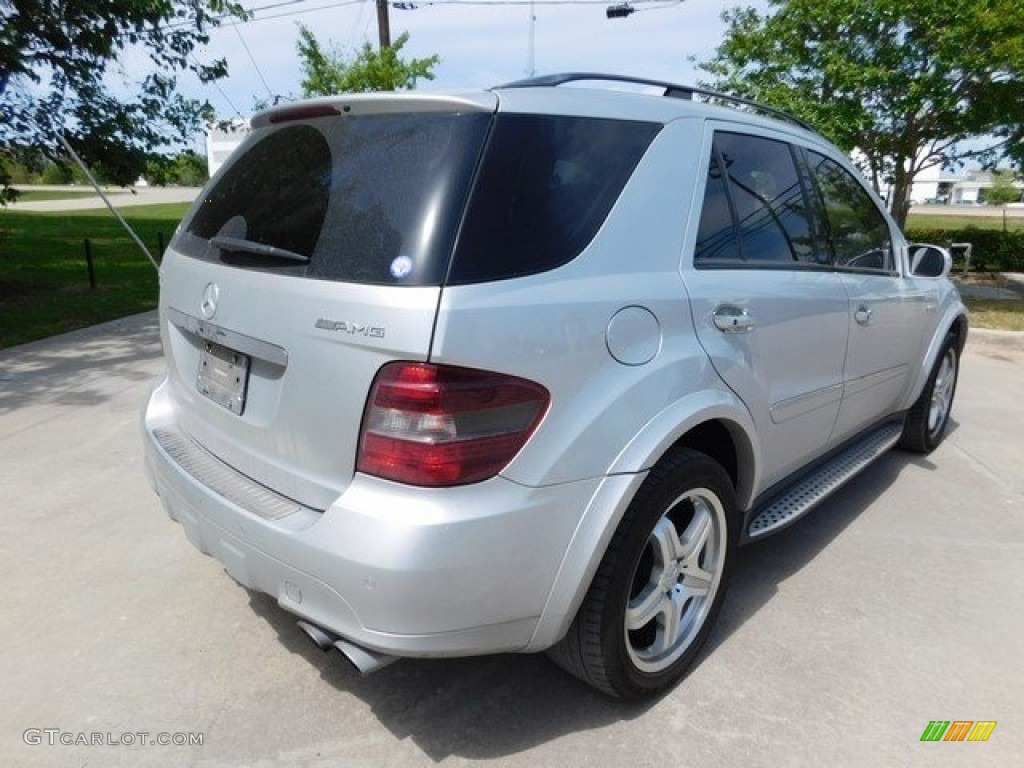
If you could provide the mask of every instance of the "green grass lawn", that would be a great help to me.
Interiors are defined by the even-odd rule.
[[[157,304],[158,286],[156,271],[128,234],[108,211],[21,212],[9,209],[0,209],[0,349],[155,308]],[[166,242],[189,207],[188,203],[128,207],[120,211],[157,258],[157,233],[163,233]],[[83,245],[84,238],[92,240],[97,288],[90,290]]]
[[[912,212],[908,215],[907,229],[936,229],[953,230],[971,227],[980,229],[1003,230],[1003,221],[1001,215],[950,215],[916,214]],[[1024,230],[1024,217],[1016,215],[1006,217],[1006,230]]]
[[[18,198],[18,202],[33,202],[42,201],[75,199],[97,197],[95,190],[21,190]]]
[[[964,302],[970,313],[970,326],[977,328],[1018,331],[1024,331],[1024,301],[997,300],[968,297],[964,297]]]

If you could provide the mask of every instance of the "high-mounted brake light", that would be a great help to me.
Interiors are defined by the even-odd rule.
[[[458,485],[481,481],[499,473],[521,449],[540,422],[551,399],[545,387],[521,378],[479,370],[422,363],[401,362],[385,365],[377,375],[369,397],[361,431],[356,470],[403,483],[435,487]]]
[[[327,105],[310,105],[286,109],[282,111],[276,112],[270,115],[269,120],[270,124],[276,124],[298,120],[310,119],[320,117],[336,116],[341,114],[340,110],[333,106]]]

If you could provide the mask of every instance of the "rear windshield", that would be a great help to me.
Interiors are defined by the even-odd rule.
[[[175,249],[187,255],[237,266],[313,278],[373,284],[438,285],[444,278],[473,172],[490,123],[490,114],[411,114],[326,118],[274,128],[253,134],[204,196],[174,242]],[[302,258],[283,258],[238,246],[239,242],[273,247]],[[234,244],[230,249],[213,244],[217,240]]]
[[[369,284],[416,285],[464,284],[523,276],[552,269],[574,259],[592,240],[661,125],[643,122],[562,116],[412,113],[318,119],[259,131],[243,145],[197,205],[173,244],[177,252],[239,267],[305,277]]]

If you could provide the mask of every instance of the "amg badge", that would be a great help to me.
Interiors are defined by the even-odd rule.
[[[345,332],[350,335],[358,335],[373,338],[384,338],[385,334],[385,327],[370,326],[347,321],[337,321],[320,318],[315,322],[315,328],[324,330]]]

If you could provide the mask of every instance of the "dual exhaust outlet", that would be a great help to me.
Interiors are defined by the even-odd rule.
[[[362,676],[366,676],[385,667],[399,659],[397,657],[381,654],[362,647],[343,639],[327,630],[303,620],[298,620],[298,625],[313,642],[317,647],[326,652],[333,647],[339,650],[342,654],[359,672]]]

